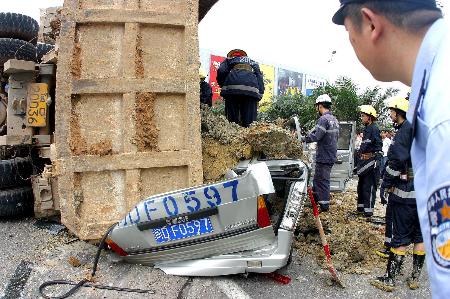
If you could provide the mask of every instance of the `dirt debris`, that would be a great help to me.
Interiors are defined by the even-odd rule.
[[[140,34],[137,35],[136,44],[135,59],[136,77],[141,79],[144,78],[145,73],[143,59],[142,40],[142,38]]]
[[[302,155],[301,145],[296,138],[292,135],[278,123],[260,122],[255,122],[248,128],[244,128],[234,123],[230,123],[224,116],[213,113],[209,107],[203,104],[201,109],[202,117],[201,121],[202,135],[203,165],[205,183],[221,180],[227,169],[232,169],[238,164],[240,160],[250,159],[255,156],[262,157],[269,159],[284,159],[289,158],[296,159],[303,158]]]
[[[39,41],[45,43],[54,45],[56,43],[60,33],[61,27],[61,19],[62,7],[52,7],[48,8],[40,9],[40,22]]]
[[[156,95],[152,93],[138,93],[136,96],[135,113],[134,117],[136,125],[136,132],[135,136],[132,141],[133,144],[135,144],[140,152],[156,151],[158,150],[157,143],[158,145],[159,130],[156,125],[156,121],[154,109],[156,99]]]
[[[81,47],[77,36],[75,39],[74,49],[70,66],[72,76],[77,79],[79,79],[81,75],[82,62],[81,61]]]
[[[356,202],[357,194],[353,191],[348,191],[343,193],[332,193],[331,203],[329,212],[320,214],[321,219],[331,251],[333,264],[338,271],[356,274],[368,274],[375,268],[385,267],[385,260],[375,255],[374,250],[379,248],[383,245],[384,239],[384,225],[377,225],[351,215],[356,208]],[[322,268],[326,268],[324,251],[323,250],[313,214],[311,205],[306,204],[303,215],[298,225],[299,234],[294,243],[299,255],[304,256],[309,254],[315,256],[317,262]]]
[[[68,263],[73,267],[80,267],[81,265],[81,263],[79,259],[73,256],[70,256],[68,259]]]
[[[72,109],[71,122],[70,121],[71,130],[71,134],[70,147],[72,152],[75,156],[86,155],[91,155],[104,156],[113,154],[113,148],[112,141],[105,139],[98,142],[89,146],[84,138],[81,133],[81,129],[78,115],[74,108]]]

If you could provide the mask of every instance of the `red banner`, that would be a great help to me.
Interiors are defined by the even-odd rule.
[[[212,55],[211,56],[210,72],[209,77],[210,83],[213,93],[213,104],[219,99],[221,99],[220,94],[221,89],[220,88],[217,82],[217,72],[220,65],[225,59],[225,57]]]

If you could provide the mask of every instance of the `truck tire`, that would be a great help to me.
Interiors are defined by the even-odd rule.
[[[18,188],[0,190],[0,218],[11,218],[21,216],[27,216],[32,215],[33,209],[33,192],[31,187],[22,187]]]
[[[0,38],[0,68],[3,68],[4,63],[10,59],[14,59],[32,61],[36,61],[36,47],[30,43],[21,40],[9,38]]]
[[[29,185],[30,183],[30,177],[33,173],[33,169],[32,164],[30,158],[26,158],[16,157],[18,158],[7,160],[0,160],[0,189],[3,189],[15,187]]]
[[[37,41],[39,26],[37,21],[30,17],[25,15],[14,13],[0,13],[0,38],[12,38],[30,42],[35,45]]]
[[[37,53],[37,62],[41,62],[42,61],[42,57],[54,48],[54,46],[50,44],[42,43],[38,43],[36,47]]]

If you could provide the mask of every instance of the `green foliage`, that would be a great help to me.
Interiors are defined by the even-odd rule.
[[[361,92],[357,84],[347,77],[340,77],[332,84],[328,83],[324,86],[314,90],[313,94],[307,97],[300,94],[283,96],[274,98],[274,102],[270,108],[265,112],[259,115],[260,119],[273,120],[280,118],[287,119],[297,114],[303,129],[309,129],[313,127],[317,119],[318,115],[315,109],[315,99],[320,95],[326,93],[332,98],[333,102],[332,111],[339,121],[355,121],[362,127],[360,120],[360,114],[358,106],[365,104],[373,105],[379,114],[378,123],[380,127],[389,126],[390,122],[385,102],[385,100],[396,94],[399,90],[393,89],[382,90],[380,87],[367,88]]]
[[[211,108],[212,113],[216,114],[217,115],[225,115],[225,104],[224,100],[220,99],[218,99]]]

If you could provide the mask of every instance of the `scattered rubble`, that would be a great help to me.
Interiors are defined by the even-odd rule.
[[[385,260],[375,255],[373,251],[383,245],[384,239],[384,225],[377,225],[351,215],[356,208],[356,202],[357,194],[352,190],[342,193],[336,193],[332,194],[330,211],[326,213],[321,213],[320,216],[327,238],[331,251],[333,264],[338,271],[356,274],[368,274],[375,268],[384,268],[385,264]],[[297,236],[294,246],[300,256],[310,255],[315,256],[317,262],[322,268],[326,268],[324,251],[320,239],[313,215],[311,205],[306,204],[304,212],[298,226],[299,235]],[[380,215],[382,213],[383,207],[378,207]]]

